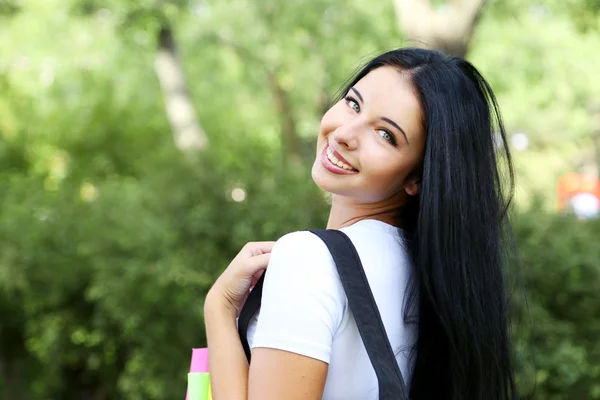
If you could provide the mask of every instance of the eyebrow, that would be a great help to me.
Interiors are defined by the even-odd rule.
[[[357,96],[360,100],[360,101],[364,103],[363,97],[362,96],[359,91],[352,87],[351,89]]]
[[[400,131],[403,135],[406,142],[409,144],[409,142],[406,134],[404,130],[396,123],[390,119],[385,117],[381,117],[380,119],[390,124]],[[361,102],[361,103],[365,103],[362,96],[358,90],[353,87],[351,89],[357,96]]]

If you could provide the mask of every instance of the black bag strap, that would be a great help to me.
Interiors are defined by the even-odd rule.
[[[309,230],[314,234],[318,236],[327,246],[335,263],[348,300],[349,306],[353,313],[360,334],[378,379],[379,393],[379,400],[405,400],[409,398],[405,383],[399,368],[366,276],[356,249],[346,234],[337,230]],[[248,361],[250,361],[250,350],[247,339],[247,328],[251,319],[260,306],[262,287],[263,275],[249,296],[242,309],[238,322],[238,330]]]
[[[260,307],[261,303],[263,284],[266,273],[265,271],[256,283],[245,302],[238,318],[238,331],[245,354],[248,361],[250,364],[251,354],[251,350],[247,338],[247,330],[251,320]]]

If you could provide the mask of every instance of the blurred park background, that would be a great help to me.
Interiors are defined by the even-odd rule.
[[[379,52],[406,45],[430,46],[469,59],[488,78],[501,103],[517,174],[517,189],[512,216],[521,265],[518,283],[526,289],[528,305],[515,331],[521,392],[542,399],[600,399],[600,220],[577,218],[568,208],[569,189],[559,189],[562,176],[584,176],[593,183],[600,163],[600,1],[594,0],[102,0],[0,0],[0,398],[4,400],[52,399],[183,399],[191,348],[205,346],[202,307],[206,290],[247,240],[273,240],[292,230],[325,226],[328,204],[309,178],[320,117],[346,79],[363,63]]]

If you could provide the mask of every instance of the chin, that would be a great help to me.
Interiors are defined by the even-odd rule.
[[[339,182],[336,182],[335,178],[331,177],[328,172],[324,170],[319,161],[317,161],[313,166],[311,175],[314,183],[323,191],[333,195],[334,194],[339,195],[346,196],[349,194],[345,193],[344,188],[339,187]]]

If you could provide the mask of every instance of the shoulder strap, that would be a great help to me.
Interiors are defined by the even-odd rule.
[[[337,230],[309,230],[314,234],[318,236],[327,246],[335,263],[351,309],[353,313],[360,334],[378,379],[380,400],[408,400],[408,392],[399,368],[366,276],[356,249],[347,235]],[[242,309],[238,322],[238,331],[247,357],[250,362],[250,351],[247,339],[247,328],[251,319],[260,306],[262,287],[263,275],[249,296]]]
[[[250,362],[251,356],[251,350],[247,338],[247,330],[251,320],[260,307],[261,303],[263,284],[266,273],[263,273],[251,291],[243,306],[238,319],[238,333],[248,362]]]
[[[346,234],[338,230],[323,230],[321,231],[310,231],[322,239],[328,247],[335,263],[351,309],[366,350],[377,376],[379,385],[379,400],[408,399],[408,393],[385,329],[378,309],[358,254],[353,244]]]

